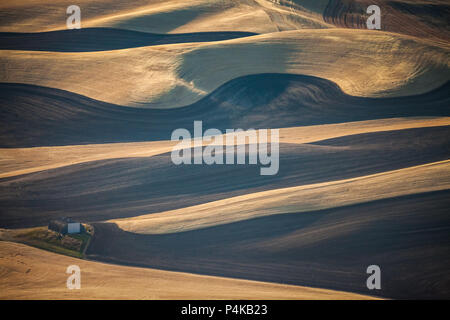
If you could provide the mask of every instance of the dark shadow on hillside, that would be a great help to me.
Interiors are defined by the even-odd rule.
[[[217,128],[223,131],[228,128],[276,128],[336,123],[397,117],[418,116],[450,116],[450,82],[437,89],[425,94],[414,96],[381,99],[354,97],[344,94],[335,83],[319,78],[299,75],[281,74],[258,74],[238,78],[230,81],[196,103],[182,108],[160,110],[131,108],[105,103],[63,90],[30,85],[4,83],[0,85],[0,147],[24,147],[160,140],[170,140],[172,131],[178,128],[193,129],[193,121],[203,120],[203,128]]]
[[[88,258],[114,263],[196,273],[335,289],[400,299],[435,298],[450,298],[450,277],[447,272],[450,265],[450,217],[448,213],[450,190],[382,200],[315,212],[284,214],[254,219],[208,228],[180,233],[160,235],[140,235],[122,231],[114,224],[105,223],[95,224],[95,237],[88,250]],[[368,290],[366,286],[366,267],[374,264],[380,266],[382,274],[382,289],[378,291]]]
[[[256,34],[247,32],[207,32],[176,34],[155,34],[128,30],[107,28],[84,28],[80,29],[66,30],[35,33],[18,33],[0,32],[0,50],[22,50],[43,51],[66,52],[82,52],[103,51],[168,44],[198,42],[218,41],[251,36]]]
[[[319,142],[315,144],[281,144],[279,172],[273,176],[260,176],[260,165],[176,165],[172,163],[170,153],[143,158],[110,159],[90,162],[8,178],[0,179],[0,227],[15,228],[46,225],[52,218],[70,216],[85,222],[106,220],[116,218],[130,217],[181,208],[240,195],[280,188],[351,178],[449,159],[450,155],[450,126],[444,127],[421,128],[356,135],[325,141],[324,146]]]

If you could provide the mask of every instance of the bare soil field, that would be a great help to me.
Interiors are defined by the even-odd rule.
[[[127,30],[107,28],[90,28],[86,29],[65,30],[35,33],[16,33],[4,32],[0,33],[0,50],[19,50],[42,51],[65,52],[86,52],[115,50],[122,49],[178,43],[197,42],[218,41],[255,35],[254,33],[242,32],[207,32],[180,34],[154,34]]]
[[[447,0],[418,0],[420,1],[402,0],[388,1],[382,0],[331,0],[323,12],[323,20],[338,27],[365,29],[367,17],[366,10],[369,5],[378,5],[381,9],[383,20],[383,30],[391,31],[423,38],[433,39],[444,42],[448,42],[450,37],[448,21],[450,17],[450,6]]]
[[[175,128],[192,128],[194,120],[202,120],[205,128],[217,128],[223,130],[230,128],[280,128],[350,122],[397,117],[426,116],[450,116],[448,108],[450,101],[448,95],[450,83],[428,93],[409,97],[373,99],[349,96],[345,94],[333,83],[323,79],[293,75],[267,74],[247,76],[233,80],[194,104],[180,108],[164,110],[154,110],[131,108],[105,103],[65,91],[42,87],[17,84],[0,84],[0,98],[2,102],[0,125],[0,147],[29,147],[82,144],[168,140]]]
[[[148,157],[163,154],[169,152],[174,148],[181,149],[175,141],[164,140],[160,141],[76,145],[26,148],[0,148],[0,178],[10,177],[83,163],[100,160],[143,157]],[[442,127],[450,125],[450,117],[406,117],[404,118],[394,118],[375,120],[348,122],[336,124],[319,125],[299,127],[279,128],[279,142],[286,144],[302,144],[352,135],[419,128]],[[242,142],[235,139],[234,145]],[[203,145],[209,144],[203,140]],[[223,139],[227,135],[222,135]],[[249,144],[246,139],[245,144]]]
[[[278,32],[215,42],[183,43],[95,52],[60,52],[9,50],[0,50],[0,59],[3,71],[0,75],[0,82],[29,84],[65,90],[109,103],[132,107],[166,109],[180,107],[194,103],[233,79],[253,74],[278,73],[313,76],[332,81],[346,94],[363,97],[399,97],[426,93],[443,85],[449,80],[449,45],[387,32],[374,32],[370,30],[330,29],[315,29]],[[339,61],[329,57],[331,46]]]
[[[338,146],[329,145],[332,141],[322,146],[317,141],[314,145],[289,143],[280,145],[280,170],[277,176],[259,176],[259,166],[246,164],[241,166],[211,165],[176,166],[172,163],[169,152],[150,157],[122,158],[87,162],[49,170],[0,179],[0,227],[26,227],[46,225],[50,219],[70,215],[85,222],[137,216],[166,211],[263,191],[347,179],[449,159],[448,126],[381,132],[337,138],[333,142],[342,144]],[[396,182],[422,180],[418,171],[411,175],[399,173]],[[446,165],[443,163],[439,179],[445,180],[447,176]],[[185,188],[187,182],[190,188]]]
[[[68,0],[20,0],[0,2],[0,240],[0,299],[367,299],[371,295],[385,298],[414,299],[450,298],[450,219],[448,214],[450,185],[450,4],[444,0],[279,0],[129,0],[79,0],[82,29],[66,30]],[[272,176],[260,176],[260,165],[175,165],[170,156],[177,141],[170,141],[173,130],[184,128],[192,133],[194,121],[202,121],[203,130],[215,128],[219,140],[226,129],[279,129],[279,172]],[[93,223],[96,232],[89,246],[46,231],[49,220],[68,216],[82,223]],[[65,288],[66,267],[77,263],[83,268],[82,290],[74,292]],[[382,290],[370,291],[366,288],[367,266],[380,265]],[[368,5],[381,7],[381,30],[367,30]],[[206,143],[177,147],[193,153],[207,147]],[[243,142],[246,160],[255,145]],[[89,260],[70,258],[66,249],[85,257]],[[67,256],[29,247],[19,242],[62,253]]]
[[[112,223],[95,224],[96,234],[88,252],[90,258],[108,262],[249,279],[289,284],[300,284],[317,287],[332,288],[368,294],[372,294],[366,287],[366,267],[373,264],[379,265],[383,271],[381,296],[393,298],[450,298],[449,277],[446,268],[450,262],[449,252],[450,246],[450,222],[448,214],[449,194],[447,190],[388,199],[312,212],[293,213],[250,219],[234,223],[177,233],[148,235],[125,232]]]
[[[153,299],[374,299],[367,296],[337,291],[287,285],[197,275],[185,273],[163,271],[145,268],[138,268],[119,266],[77,259],[48,252],[21,244],[0,241],[0,299]],[[82,290],[67,290],[66,285],[67,276],[66,269],[70,265],[78,265],[82,271]]]

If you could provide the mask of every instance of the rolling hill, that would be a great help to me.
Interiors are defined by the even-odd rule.
[[[450,185],[450,67],[449,4],[442,0],[341,0],[239,0],[130,0],[80,0],[81,30],[66,30],[67,7],[73,3],[63,0],[22,0],[0,4],[0,299],[370,299],[376,297],[399,299],[450,299],[450,222],[448,213]],[[200,153],[209,144],[180,146],[170,138],[174,129],[185,128],[192,133],[194,121],[202,121],[203,129],[279,129],[279,169],[276,175],[260,176],[260,165],[175,165],[170,156],[174,148]],[[93,225],[93,235],[85,251],[77,247],[78,259],[23,245],[12,234],[45,230],[50,220],[65,217]],[[66,267],[71,264],[80,265],[83,271],[82,290],[66,290]],[[375,4],[381,8],[381,30],[366,30],[367,6]],[[367,266],[380,265],[382,289],[370,290],[366,287]],[[256,146],[245,141],[233,144],[248,159]]]

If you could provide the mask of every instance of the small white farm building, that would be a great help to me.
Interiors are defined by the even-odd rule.
[[[80,233],[84,231],[84,227],[83,226],[80,222],[76,222],[74,221],[70,218],[59,218],[61,219],[51,220],[48,226],[48,229],[58,232],[62,234],[75,234]]]

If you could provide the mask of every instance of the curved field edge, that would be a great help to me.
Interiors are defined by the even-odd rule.
[[[151,46],[181,43],[210,42],[226,40],[257,35],[255,33],[243,32],[206,32],[175,34],[158,34],[117,29],[107,28],[83,28],[78,29],[54,31],[38,33],[16,33],[0,32],[0,50],[46,51],[53,52],[90,52],[115,50]]]
[[[22,148],[8,148],[0,149],[0,178],[5,178],[68,166],[93,161],[124,158],[149,157],[181,149],[175,141],[162,141],[80,145],[75,145],[48,147]],[[397,118],[351,122],[336,124],[286,128],[279,128],[279,143],[285,143],[300,144],[316,142],[329,139],[351,135],[399,130],[445,126],[450,126],[450,117],[412,117],[408,118]],[[213,139],[226,139],[226,133],[221,138],[217,136]],[[238,145],[239,139],[234,139],[234,145]],[[203,146],[209,145],[204,140]],[[236,137],[243,135],[238,133]]]
[[[281,30],[320,28],[331,26],[324,22],[320,14],[311,12],[300,8],[294,11],[275,5],[268,1],[255,1],[247,0],[235,1],[213,0],[192,0],[188,2],[179,0],[170,0],[166,1],[154,0],[150,3],[140,0],[133,0],[125,2],[120,2],[108,0],[95,1],[89,0],[81,0],[76,3],[82,9],[82,27],[106,27],[156,33],[176,33],[222,31],[240,31],[260,33],[275,32]],[[39,32],[66,29],[66,8],[71,4],[64,0],[50,1],[42,1],[38,4],[32,1],[20,0],[13,3],[2,3],[0,31],[15,32]]]
[[[96,260],[122,264],[144,266],[176,271],[185,271],[205,274],[236,277],[247,279],[296,284],[370,294],[374,293],[366,287],[367,276],[366,271],[367,266],[375,264],[382,269],[382,286],[376,295],[397,299],[413,299],[448,298],[450,294],[448,284],[449,278],[448,273],[450,240],[449,236],[450,222],[448,211],[450,189],[390,198],[316,211],[273,215],[183,232],[168,234],[137,234],[121,230],[113,223],[95,223],[97,235],[88,252],[89,257]],[[115,250],[110,250],[107,246],[113,246]]]
[[[199,275],[142,268],[127,267],[76,259],[52,253],[15,243],[0,241],[0,285],[2,289],[0,293],[0,299],[153,299],[293,299],[374,299],[368,296],[337,291],[304,287]],[[67,290],[66,285],[67,275],[65,271],[68,265],[78,265],[83,273],[82,290]]]
[[[332,29],[325,30],[291,31],[267,34],[238,39],[207,43],[176,44],[98,52],[71,53],[0,50],[0,60],[4,70],[0,75],[0,82],[31,84],[66,90],[106,102],[133,107],[156,108],[160,109],[175,108],[194,103],[229,81],[247,75],[265,73],[301,74],[323,78],[335,82],[346,94],[363,97],[397,97],[426,93],[446,83],[450,78],[448,45],[443,47],[415,38],[388,33],[359,30]],[[340,60],[330,59],[329,51],[330,45]]]
[[[138,216],[171,210],[262,191],[313,184],[359,177],[449,159],[450,153],[448,138],[449,126],[418,128],[351,135],[308,144],[288,143],[280,143],[279,174],[272,176],[260,176],[260,165],[175,165],[171,159],[171,152],[147,157],[124,158],[94,161],[1,179],[0,183],[1,225],[8,228],[15,228],[46,225],[50,219],[69,215],[86,222]]]
[[[301,186],[265,191],[257,193],[244,195],[185,208],[125,219],[109,220],[125,231],[146,234],[158,234],[179,232],[197,229],[239,221],[256,217],[293,212],[298,213],[325,209],[405,195],[450,189],[450,160],[443,161],[360,177]]]
[[[327,6],[322,12],[324,21],[337,27],[367,29],[366,23],[369,16],[366,12],[367,8],[371,5],[378,5],[381,10],[381,30],[416,36],[425,39],[433,39],[447,44],[450,39],[448,21],[450,17],[450,6],[447,2],[439,0],[412,1],[398,0],[391,1],[381,0],[330,0]]]
[[[353,97],[346,95],[333,83],[327,80],[308,76],[281,74],[258,74],[238,78],[228,82],[196,103],[182,108],[161,110],[130,108],[105,103],[62,90],[23,84],[0,84],[1,113],[0,122],[0,146],[5,147],[35,147],[42,146],[92,144],[118,142],[131,142],[169,139],[173,130],[180,128],[191,128],[195,120],[202,120],[205,127],[223,130],[230,128],[277,128],[336,123],[397,117],[426,116],[449,116],[450,97],[448,93],[450,82],[439,88],[425,94],[407,97],[375,99]]]

